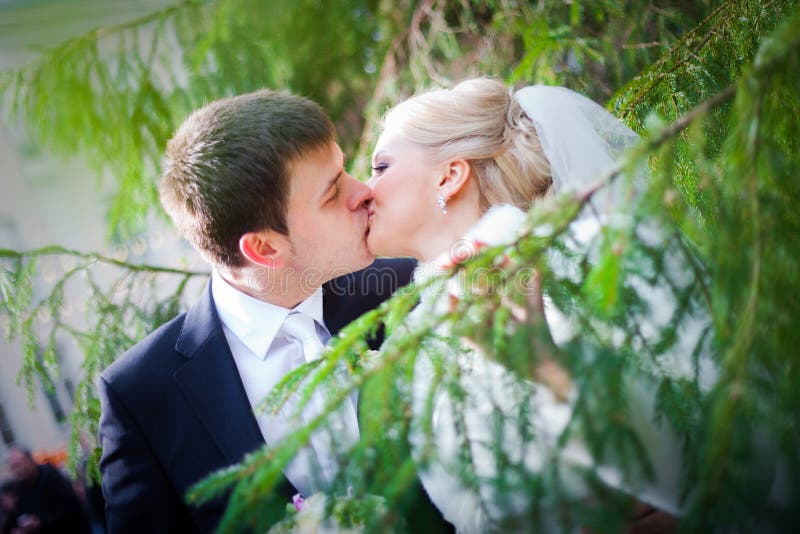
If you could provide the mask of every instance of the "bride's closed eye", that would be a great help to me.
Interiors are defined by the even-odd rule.
[[[388,167],[388,164],[384,163],[378,163],[372,166],[373,175],[379,175],[383,173]]]

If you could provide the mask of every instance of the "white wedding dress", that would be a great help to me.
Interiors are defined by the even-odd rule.
[[[657,384],[663,378],[690,382],[705,393],[716,383],[718,371],[712,360],[710,315],[697,295],[697,276],[673,236],[662,231],[657,221],[637,220],[624,211],[648,184],[646,164],[626,168],[617,179],[609,182],[607,174],[629,149],[639,144],[639,137],[599,105],[574,92],[561,87],[531,86],[516,91],[513,96],[534,126],[551,171],[554,194],[595,192],[556,247],[547,249],[549,286],[584,284],[585,267],[597,264],[606,228],[635,241],[636,268],[624,270],[624,288],[637,304],[626,312],[626,328],[592,317],[576,320],[585,310],[579,302],[571,312],[563,312],[544,294],[545,318],[554,342],[560,347],[577,338],[579,324],[588,325],[608,358],[634,352],[639,371],[622,375],[618,395],[628,427],[635,433],[652,471],[631,469],[630,454],[609,444],[612,453],[595,462],[579,432],[570,432],[568,439],[558,442],[576,412],[575,403],[585,391],[556,395],[544,385],[527,381],[474,348],[448,337],[448,329],[440,325],[419,349],[411,389],[413,395],[412,452],[421,465],[420,477],[433,502],[460,532],[564,531],[550,485],[553,480],[535,480],[557,468],[560,488],[578,503],[590,503],[598,490],[586,482],[587,471],[600,484],[676,515],[681,515],[682,443],[667,422],[656,419]],[[488,245],[511,244],[519,235],[527,215],[513,206],[492,206],[465,237],[464,243],[479,242]],[[441,284],[435,282],[422,293],[420,305],[411,313],[408,324],[420,326],[449,311],[453,299],[463,295],[463,283],[457,275]],[[418,268],[414,281],[422,283],[443,271],[436,266],[453,262],[447,256]],[[539,483],[540,498],[533,509],[532,484]],[[527,230],[544,236],[553,229],[542,227]],[[610,421],[593,421],[601,428]],[[539,525],[530,524],[534,515]],[[595,190],[601,179],[605,185]]]
[[[653,422],[655,392],[645,385],[629,384],[626,394],[630,420],[647,452],[654,476],[650,479],[625,477],[611,465],[594,466],[588,450],[579,438],[572,438],[560,449],[555,442],[571,419],[575,390],[562,403],[546,386],[521,379],[518,375],[473,349],[446,342],[448,331],[440,325],[435,332],[441,335],[422,346],[416,360],[412,387],[414,420],[411,437],[415,459],[421,463],[420,478],[432,501],[460,533],[527,531],[534,527],[520,517],[529,512],[531,502],[524,486],[513,490],[515,472],[522,475],[540,473],[549,462],[558,461],[566,487],[578,498],[591,497],[580,476],[570,477],[571,470],[590,469],[607,485],[672,514],[680,515],[679,489],[681,444],[670,428]],[[515,207],[502,205],[491,207],[465,238],[465,243],[477,241],[490,246],[510,243],[517,238],[526,215]],[[423,291],[420,304],[410,315],[408,325],[418,326],[448,311],[452,298],[463,294],[462,281],[455,277],[435,282]],[[544,313],[556,344],[566,342],[575,333],[575,326],[546,299]],[[583,219],[573,223],[572,232],[578,242],[589,243],[599,230],[600,222]],[[414,281],[419,284],[442,272],[439,267],[446,258],[418,267]],[[562,531],[555,514],[542,510],[538,527],[546,531]],[[453,382],[447,387],[436,378],[437,369],[443,369]],[[424,420],[430,414],[431,432],[422,431]],[[502,478],[513,485],[499,491],[498,481]],[[473,467],[467,472],[460,470],[465,460]],[[512,467],[501,473],[500,463]],[[496,443],[498,434],[502,436],[502,443]],[[560,260],[551,257],[554,266]]]

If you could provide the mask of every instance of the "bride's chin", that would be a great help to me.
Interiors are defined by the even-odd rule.
[[[371,228],[370,231],[367,235],[366,243],[368,251],[376,257],[385,256],[392,256],[392,252],[391,247],[387,246],[387,243],[374,234]]]
[[[382,250],[382,248],[372,240],[368,239],[367,242],[367,249],[373,256],[378,257],[386,255]]]

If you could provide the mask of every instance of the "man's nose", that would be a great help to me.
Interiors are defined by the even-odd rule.
[[[353,211],[354,211],[363,207],[372,199],[372,190],[364,183],[354,178],[348,174],[348,179],[350,183],[350,192],[348,196],[348,208]]]

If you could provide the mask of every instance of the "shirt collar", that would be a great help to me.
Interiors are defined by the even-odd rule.
[[[317,288],[313,294],[292,309],[286,308],[257,299],[242,292],[232,286],[214,269],[212,273],[212,297],[221,321],[253,354],[262,359],[266,357],[267,351],[278,334],[285,319],[290,312],[295,311],[307,314],[324,327],[323,312],[323,296],[322,287]]]

